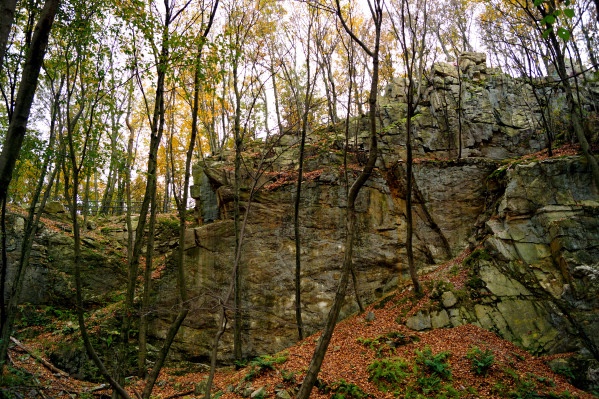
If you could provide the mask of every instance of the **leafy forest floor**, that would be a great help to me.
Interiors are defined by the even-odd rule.
[[[421,277],[426,292],[419,298],[414,295],[411,285],[407,282],[394,293],[371,305],[363,313],[354,315],[338,323],[311,397],[316,399],[327,398],[519,398],[597,398],[592,394],[581,391],[570,384],[571,373],[566,367],[557,374],[547,364],[559,358],[567,358],[570,354],[536,357],[491,332],[472,325],[418,332],[404,326],[408,317],[438,301],[439,284],[450,283],[457,289],[463,288],[468,277],[468,269],[463,260],[470,254],[466,252]],[[73,321],[57,317],[45,325],[23,326],[16,335],[21,345],[13,344],[9,352],[9,362],[0,387],[0,397],[25,398],[107,398],[111,393],[106,384],[87,382],[53,368],[46,354],[66,339],[77,339],[79,329]],[[305,375],[318,338],[318,333],[277,354],[265,355],[240,365],[220,368],[215,377],[212,397],[226,399],[246,397],[261,398],[289,398],[294,396]],[[204,397],[202,391],[207,375],[205,366],[174,361],[162,370],[151,398],[161,399]],[[143,380],[132,377],[127,379],[127,389],[134,398],[143,390]],[[578,154],[578,146],[565,146],[553,153],[556,157]],[[93,313],[92,318],[110,317],[110,305]],[[546,152],[541,152],[517,161],[546,159]]]
[[[597,397],[574,388],[568,381],[568,369],[558,375],[546,363],[569,354],[540,357],[533,356],[493,333],[472,325],[421,332],[410,330],[405,325],[405,319],[433,301],[438,282],[451,282],[457,289],[465,283],[468,269],[463,264],[467,252],[422,277],[426,293],[422,298],[416,298],[409,284],[358,314],[338,323],[311,398],[463,398],[592,398]],[[69,326],[62,325],[57,332],[41,327],[30,327],[33,331],[20,331],[27,349],[14,345],[10,351],[10,368],[5,380],[4,396],[19,398],[98,398],[111,396],[103,384],[86,382],[51,370],[35,358],[44,354],[48,347],[58,344],[63,338],[61,332]],[[278,354],[261,356],[248,362],[243,366],[218,369],[212,395],[223,399],[247,397],[268,398],[292,398],[304,377],[319,334],[315,334]],[[152,398],[203,398],[201,393],[207,373],[189,364],[173,363],[161,373]],[[133,378],[128,379],[128,388],[133,397],[143,389],[143,381]]]

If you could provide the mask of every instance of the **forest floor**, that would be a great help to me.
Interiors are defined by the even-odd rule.
[[[492,333],[472,325],[421,332],[412,331],[404,325],[407,317],[430,305],[439,281],[448,282],[458,289],[466,283],[467,271],[462,265],[467,252],[422,277],[425,295],[417,299],[407,282],[403,288],[368,307],[364,312],[338,322],[311,398],[430,398],[597,398],[590,394],[577,389],[568,382],[567,373],[555,374],[546,363],[557,358],[568,358],[568,354],[536,357]],[[214,380],[213,397],[224,399],[247,397],[278,398],[293,397],[305,375],[319,335],[315,334],[280,353],[251,360],[245,367],[231,367],[219,369]],[[18,398],[90,398],[110,397],[110,392],[104,384],[85,382],[50,369],[39,361],[36,354],[43,354],[47,346],[62,339],[61,334],[39,327],[30,327],[41,331],[22,334],[33,338],[21,340],[26,349],[15,345],[10,350],[10,371],[4,381],[14,381],[3,388],[4,396]],[[156,399],[199,398],[207,373],[174,363],[163,369],[151,397]],[[144,381],[131,377],[126,388],[134,398],[143,390]]]

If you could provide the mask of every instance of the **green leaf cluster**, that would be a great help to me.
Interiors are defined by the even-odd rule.
[[[478,375],[487,375],[490,368],[493,364],[495,359],[493,352],[491,350],[487,349],[483,351],[475,345],[468,352],[466,357],[471,361],[471,367],[473,372]]]
[[[571,5],[571,0],[564,1],[563,3],[566,8],[562,9],[556,9],[546,0],[534,0],[534,6],[538,8],[542,8],[546,11],[540,23],[546,27],[542,35],[546,40],[553,31],[554,33],[554,25],[558,20],[560,18],[567,20],[574,18],[575,13],[574,9],[570,7]],[[571,36],[571,31],[564,27],[557,27],[556,35],[564,41],[568,41]]]
[[[417,356],[416,363],[422,366],[430,375],[437,376],[440,378],[447,379],[451,378],[451,369],[447,361],[451,354],[447,351],[444,351],[437,354],[433,354],[431,349],[427,346],[422,351],[416,350],[415,352]]]

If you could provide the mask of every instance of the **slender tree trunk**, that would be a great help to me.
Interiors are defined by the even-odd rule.
[[[3,63],[8,45],[8,40],[14,19],[16,8],[17,0],[1,0],[0,5],[0,72],[2,69]]]
[[[318,375],[334,330],[345,296],[348,281],[352,266],[354,240],[356,231],[356,218],[355,201],[363,185],[369,178],[376,164],[378,150],[377,139],[376,111],[379,75],[379,51],[383,9],[383,0],[375,0],[374,5],[370,4],[375,27],[375,37],[374,50],[370,51],[353,33],[346,24],[341,14],[339,0],[336,3],[338,17],[347,33],[361,46],[372,59],[372,76],[369,100],[370,144],[368,162],[349,190],[347,205],[346,226],[346,240],[342,273],[333,303],[328,315],[324,329],[318,341],[304,380],[297,395],[297,399],[305,399],[309,397]]]
[[[218,298],[219,306],[218,304],[219,312],[218,329],[213,341],[211,356],[211,367],[206,387],[205,399],[210,399],[210,394],[216,369],[218,351],[218,347],[220,340],[226,329],[228,321],[226,310],[232,295],[234,296],[235,284],[235,274],[238,269],[234,266],[233,270],[233,274],[230,285],[227,292],[223,298]],[[234,265],[240,264],[241,252],[241,247],[243,246],[246,228],[251,208],[253,195],[254,195],[258,180],[256,179],[250,192],[243,220],[239,233],[239,240],[237,243],[237,248],[235,254]]]
[[[573,129],[579,143],[582,151],[589,165],[592,174],[595,187],[599,189],[599,165],[596,158],[592,153],[584,131],[584,128],[582,123],[579,103],[574,97],[572,88],[569,79],[565,63],[565,58],[557,37],[554,32],[549,32],[549,41],[555,56],[556,68],[565,92],[567,102]]]
[[[103,215],[109,214],[112,208],[112,213],[114,213],[114,209],[113,202],[116,183],[119,179],[119,154],[118,145],[119,129],[117,117],[114,113],[111,116],[111,131],[110,140],[111,150],[109,172],[107,177],[106,186],[102,200],[99,213]]]
[[[298,179],[294,204],[294,224],[295,258],[295,312],[298,331],[298,339],[302,340],[304,336],[303,329],[301,298],[301,242],[299,216],[300,209],[305,149],[305,144],[308,127],[308,119],[313,88],[311,82],[310,53],[311,33],[313,20],[311,15],[308,24],[306,66],[307,69],[305,93],[301,123],[301,133],[299,155],[299,162]]]
[[[218,347],[220,340],[226,329],[227,321],[225,303],[220,301],[219,306],[219,323],[217,332],[213,340],[211,354],[211,359],[210,370],[207,381],[206,386],[206,391],[204,395],[204,399],[210,399],[212,386],[217,365]]]
[[[275,69],[271,67],[271,76],[273,87],[274,100],[276,119],[277,117],[277,122],[278,134],[282,134],[283,130],[281,118],[279,99],[279,94],[277,84],[276,75],[274,70]]]
[[[48,0],[45,4],[35,29],[28,55],[23,71],[14,113],[8,129],[0,158],[0,202],[2,209],[1,266],[2,301],[4,301],[4,293],[5,277],[8,266],[6,252],[5,219],[7,192],[24,137],[31,107],[37,85],[38,77],[45,53],[51,28],[58,6],[59,0]],[[1,375],[7,354],[8,344],[13,325],[24,274],[28,264],[33,237],[37,223],[28,227],[29,231],[25,232],[23,251],[12,287],[8,308],[0,317],[0,373]],[[10,8],[10,0],[1,5]],[[30,219],[33,219],[34,206],[30,212]],[[34,197],[36,203],[39,198],[39,191]],[[4,51],[5,42],[0,50]],[[7,16],[3,12],[2,19]],[[51,190],[47,190],[48,195]]]
[[[194,78],[194,93],[192,115],[192,124],[190,140],[186,157],[185,172],[182,199],[178,201],[179,209],[179,240],[177,262],[177,282],[180,308],[176,318],[169,328],[165,341],[154,366],[146,381],[146,385],[142,394],[142,398],[149,399],[154,386],[174,339],[189,311],[184,270],[184,244],[185,236],[188,190],[191,171],[191,164],[197,133],[197,125],[199,102],[201,64],[201,56],[204,41],[210,30],[220,1],[216,0],[213,5],[208,24],[201,38],[196,59]],[[151,274],[151,261],[146,266],[146,274],[144,290],[148,295],[144,297],[144,308],[149,309],[149,285]],[[148,258],[151,259],[154,238],[152,233],[148,239]],[[155,207],[153,207],[150,222],[150,232],[154,232],[155,216]],[[164,125],[164,109],[162,109],[161,127]],[[155,204],[156,191],[154,190],[153,204]],[[163,101],[160,106],[164,107]]]
[[[146,188],[141,206],[137,227],[134,234],[133,247],[128,267],[128,282],[125,300],[125,313],[121,329],[121,356],[125,356],[128,346],[129,336],[131,332],[133,317],[137,314],[139,319],[139,343],[144,346],[145,340],[147,318],[143,317],[137,313],[134,305],[134,300],[141,255],[144,242],[145,227],[148,221],[148,214],[151,210],[148,238],[155,234],[151,228],[155,226],[151,220],[155,219],[158,153],[164,129],[164,91],[169,52],[169,31],[172,9],[167,6],[165,12],[161,46],[156,68],[157,74],[156,91],[151,126],[150,144],[147,165],[147,179]],[[138,366],[141,366],[140,373],[145,375],[145,349],[138,357]],[[150,293],[146,291],[146,274],[144,274],[144,296]],[[145,258],[151,258],[152,254],[148,253]],[[147,271],[148,263],[146,263],[146,273]],[[150,244],[152,249],[154,244]]]
[[[581,25],[581,30],[585,39],[586,50],[589,55],[591,62],[593,68],[595,72],[599,71],[599,62],[597,59],[596,51],[597,51],[596,47],[593,43],[593,39],[590,37],[588,28],[584,26],[584,22],[581,18],[582,27]],[[599,7],[597,11],[599,19]]]
[[[406,124],[407,135],[406,144],[407,159],[406,160],[406,181],[407,179],[406,191],[406,247],[409,271],[414,287],[416,293],[420,294],[422,290],[418,277],[414,262],[413,245],[413,208],[412,204],[413,168],[412,140],[411,136],[413,111],[413,105],[411,101],[411,89],[408,89],[408,110]]]
[[[135,137],[135,130],[131,123],[130,117],[131,115],[133,89],[131,85],[129,92],[127,103],[127,111],[125,121],[129,134],[127,145],[124,173],[124,187],[125,203],[124,207],[127,230],[127,262],[129,266],[132,262],[133,257],[134,235],[135,234],[132,223],[131,178],[131,171],[134,160],[133,152]],[[128,349],[124,329],[120,330],[120,340],[118,348],[115,352],[113,362],[113,367],[114,379],[120,386],[124,386],[125,382],[125,374],[124,365]],[[138,359],[138,373],[144,375],[145,373],[145,359],[141,366]],[[115,389],[112,393],[112,399],[120,399],[119,391]],[[125,313],[121,317],[128,317]]]
[[[462,117],[463,112],[462,109],[463,82],[461,70],[459,63],[459,55],[455,58],[457,58],[458,87],[457,109],[458,125],[458,153],[457,158],[459,161],[462,157],[462,145],[463,140]],[[408,174],[408,178],[411,179],[410,174]]]
[[[16,162],[19,155],[25,134],[31,108],[37,86],[39,74],[45,54],[51,29],[60,0],[47,0],[41,12],[40,17],[36,25],[27,57],[23,70],[18,92],[13,116],[9,126],[0,156],[0,203],[4,202]],[[10,6],[11,0],[3,0]]]
[[[64,174],[65,180],[65,196],[69,202],[69,206],[73,228],[74,255],[76,296],[76,308],[79,327],[84,346],[87,353],[108,383],[124,398],[129,399],[129,396],[122,386],[111,375],[97,354],[91,343],[85,322],[82,294],[81,261],[81,244],[80,229],[77,211],[77,200],[79,196],[79,175],[85,156],[85,151],[81,155],[81,164],[77,164],[76,153],[73,134],[76,123],[83,110],[83,105],[73,120],[69,117],[71,111],[67,108],[67,135],[68,152],[70,160],[70,168],[72,175],[72,187],[69,187],[69,180],[66,171],[66,162],[62,164],[65,166]],[[87,132],[84,148],[86,148],[89,138],[95,105],[90,109],[90,125]],[[67,100],[67,107],[70,106]],[[68,195],[70,190],[71,196]]]
[[[8,347],[8,341],[4,337],[4,331],[6,327],[9,331],[8,335],[10,336],[10,330],[12,330],[12,326],[7,323],[7,312],[5,300],[6,296],[5,294],[6,290],[6,280],[8,269],[7,253],[6,248],[7,243],[6,216],[6,197],[0,205],[1,206],[0,223],[0,244],[1,248],[0,259],[1,263],[0,268],[0,375],[2,375],[5,357],[6,359],[5,353]]]
[[[239,61],[236,56],[233,66],[233,83],[235,94],[235,113],[234,124],[235,156],[234,165],[235,169],[234,186],[234,227],[236,240],[235,255],[237,261],[238,256],[241,251],[239,226],[240,204],[241,166],[241,154],[243,143],[243,139],[241,131],[241,95],[238,84],[238,65]],[[242,325],[241,290],[240,262],[236,261],[234,267],[234,358],[239,361],[242,357],[242,339],[241,335]]]

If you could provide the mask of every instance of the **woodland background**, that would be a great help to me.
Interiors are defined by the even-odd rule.
[[[133,339],[138,346],[137,374],[148,377],[142,396],[149,397],[174,335],[187,315],[185,281],[181,266],[178,281],[180,305],[158,362],[148,371],[145,359],[145,313],[153,264],[153,239],[157,212],[178,212],[180,242],[184,240],[192,164],[206,157],[234,153],[236,183],[244,160],[241,152],[250,147],[266,152],[272,139],[291,133],[302,138],[298,169],[295,223],[300,211],[303,153],[306,135],[323,126],[346,133],[346,149],[350,139],[350,119],[368,114],[371,133],[363,168],[348,189],[347,244],[338,302],[342,301],[350,270],[355,219],[353,201],[377,164],[378,91],[397,80],[406,82],[407,176],[411,176],[411,125],[433,62],[456,62],[462,52],[485,51],[489,65],[534,83],[541,76],[554,75],[557,88],[565,93],[571,128],[555,129],[550,122],[551,109],[543,123],[549,153],[554,142],[578,141],[599,187],[599,167],[589,148],[585,115],[576,96],[585,79],[597,79],[599,71],[596,51],[599,32],[597,1],[511,0],[400,0],[353,2],[246,0],[200,1],[25,1],[3,0],[0,24],[0,88],[2,93],[0,175],[0,200],[2,204],[2,231],[6,231],[6,206],[18,206],[29,210],[22,256],[16,272],[8,279],[4,232],[0,290],[1,310],[0,365],[4,365],[24,275],[40,215],[36,210],[55,200],[66,203],[71,214],[75,263],[81,255],[81,229],[93,215],[127,214],[130,234],[127,249],[127,282],[117,356],[128,356]],[[80,272],[76,271],[78,321],[86,348],[116,392],[124,397],[124,370],[107,370],[96,355],[85,328]],[[325,332],[298,398],[309,395],[328,344]],[[234,186],[236,232],[240,238],[236,249],[236,263],[241,255],[242,227],[239,211],[239,185]],[[416,293],[420,288],[408,243],[408,261]],[[334,309],[327,325],[331,333],[339,311]],[[234,302],[239,291],[235,273],[231,290]],[[140,215],[135,227],[130,223],[132,213]],[[300,310],[297,325],[302,339]],[[411,191],[408,178],[408,210]],[[300,249],[297,237],[298,269]]]

